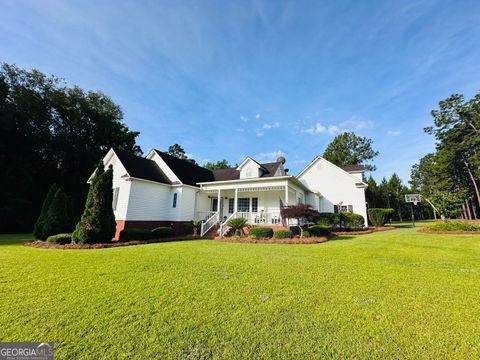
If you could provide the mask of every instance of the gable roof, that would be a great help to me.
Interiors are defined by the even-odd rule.
[[[345,169],[350,167],[341,167],[334,164],[328,160],[318,155],[295,177],[299,178],[309,169],[315,164],[317,160],[322,160],[335,167],[339,169],[349,176],[357,181],[359,180],[356,176],[350,173],[349,171],[356,171],[354,170],[347,170]],[[361,181],[357,183],[363,185],[365,186],[369,186],[363,181]],[[356,165],[359,167],[363,167],[363,165]]]
[[[179,159],[166,153],[160,151],[155,149],[155,151],[162,159],[173,172],[180,180],[184,184],[195,186],[198,186],[197,183],[202,182],[214,181],[214,176],[212,171],[191,163],[185,160]]]
[[[225,169],[221,169],[213,170],[214,181],[222,181],[235,180],[240,179],[240,171],[235,168],[227,168]],[[281,164],[283,163],[279,162],[273,162],[269,163],[259,164],[263,171],[260,177],[261,178],[273,177]]]
[[[255,160],[248,156],[236,167],[237,170],[242,168],[248,161],[251,161],[255,163],[263,170],[268,170],[264,168],[263,164],[261,164]]]
[[[144,158],[140,156],[133,155],[129,153],[119,149],[112,149],[122,164],[125,168],[129,176],[142,179],[158,182],[166,184],[172,184],[167,177],[160,168],[154,161]]]

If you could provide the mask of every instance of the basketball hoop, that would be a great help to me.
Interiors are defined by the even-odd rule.
[[[419,194],[406,194],[405,197],[405,202],[408,203],[412,203],[416,206],[420,201],[421,203],[421,195]]]

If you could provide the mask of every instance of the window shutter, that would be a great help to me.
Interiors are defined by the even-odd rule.
[[[336,205],[334,205],[334,213],[338,213],[338,206]]]

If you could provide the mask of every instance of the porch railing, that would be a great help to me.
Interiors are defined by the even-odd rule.
[[[200,233],[202,237],[216,224],[219,222],[219,214],[218,212],[214,212],[212,216],[211,216],[206,220],[202,221],[201,225],[201,229]]]
[[[270,211],[248,212],[238,212],[236,217],[241,217],[246,219],[249,224],[256,225],[266,224],[271,225],[280,225],[281,221],[280,210],[276,211]]]
[[[234,213],[230,215],[225,221],[220,224],[219,234],[220,238],[223,237],[226,232],[230,227],[227,225],[230,220],[237,217],[237,213]]]
[[[207,220],[215,214],[218,212],[216,211],[197,211],[195,216],[196,220],[205,221]]]

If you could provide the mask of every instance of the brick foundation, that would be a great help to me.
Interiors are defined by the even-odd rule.
[[[175,231],[175,236],[184,236],[193,234],[191,222],[185,221],[143,221],[121,220],[116,220],[117,226],[116,228],[115,239],[118,239],[121,230],[131,228],[143,228],[152,230],[158,227],[172,227]]]

